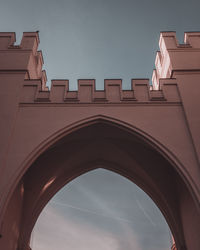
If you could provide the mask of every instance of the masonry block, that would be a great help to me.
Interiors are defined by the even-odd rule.
[[[24,32],[23,35],[22,40],[20,46],[22,49],[27,50],[32,50],[33,53],[36,53],[38,48],[39,42],[39,37],[38,32]]]
[[[106,79],[105,82],[106,100],[107,98],[108,102],[120,102],[122,98],[122,80],[120,79],[116,79],[110,80],[112,79]]]
[[[191,47],[196,48],[200,48],[200,32],[185,32],[184,38],[184,42],[185,44],[189,44]]]
[[[159,83],[161,87],[163,95],[166,100],[170,102],[175,102],[180,103],[181,101],[180,96],[178,90],[177,82],[176,79],[172,78],[170,79],[160,79]]]
[[[53,102],[57,103],[64,102],[65,96],[66,96],[66,92],[67,92],[69,88],[69,84],[68,80],[52,80],[50,95],[50,101]]]
[[[150,100],[149,91],[149,80],[147,79],[132,79],[132,88],[133,88],[136,100],[140,102],[148,102]]]
[[[95,84],[95,80],[86,80],[88,79],[80,80],[82,79],[78,80],[78,100],[81,102],[87,103],[91,103],[93,101],[94,93]]]
[[[10,47],[13,46],[15,41],[16,41],[16,37],[14,32],[0,32],[0,50],[6,50]]]
[[[25,80],[23,85],[20,97],[20,102],[23,103],[32,103],[36,101],[38,96],[40,96],[39,92],[41,91],[41,81],[39,80]],[[40,99],[41,101],[41,98]]]

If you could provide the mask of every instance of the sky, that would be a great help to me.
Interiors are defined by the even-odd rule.
[[[119,78],[123,80],[123,88],[128,90],[131,86],[131,78],[151,78],[154,65],[155,56],[158,46],[160,31],[176,31],[179,42],[183,42],[184,31],[200,31],[200,17],[199,13],[200,5],[200,0],[170,0],[166,1],[160,0],[0,0],[0,32],[16,32],[18,45],[24,31],[39,31],[40,39],[39,49],[43,51],[44,65],[48,80],[47,85],[51,85],[51,79],[69,79],[71,91],[77,89],[77,79],[96,79],[96,89],[104,89],[104,79]],[[170,248],[170,241],[169,230],[163,217],[150,198],[134,184],[122,177],[102,169],[98,169],[83,175],[74,180],[61,190],[47,205],[41,214],[34,229],[31,242],[33,250],[140,250],[166,250]]]
[[[33,250],[114,250],[169,250],[171,245],[170,235],[170,231],[166,222],[163,216],[152,200],[139,188],[133,183],[126,178],[105,169],[100,168],[82,175],[72,181],[59,191],[47,205],[41,214],[35,227],[32,236],[31,245]]]
[[[119,78],[123,80],[123,88],[128,89],[131,85],[131,78],[151,78],[154,65],[156,50],[158,50],[158,43],[160,31],[176,31],[179,41],[183,42],[183,36],[185,31],[200,31],[200,17],[199,12],[200,4],[199,0],[170,0],[166,1],[160,0],[0,0],[0,19],[0,31],[15,31],[17,36],[17,42],[20,42],[23,31],[40,31],[40,48],[43,52],[44,59],[48,80],[49,86],[52,79],[70,79],[70,89],[77,89],[77,79],[96,79],[97,90],[104,87],[104,79],[115,78]]]

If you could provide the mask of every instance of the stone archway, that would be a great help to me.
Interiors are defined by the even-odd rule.
[[[23,177],[24,195],[23,217],[19,243],[19,249],[26,250],[30,237],[32,229],[41,211],[54,194],[68,182],[74,178],[88,171],[99,167],[100,166],[115,172],[128,178],[142,188],[154,201],[161,210],[167,221],[175,238],[178,249],[184,249],[185,244],[184,235],[184,226],[179,211],[179,206],[181,198],[181,191],[190,196],[188,189],[172,164],[155,149],[155,145],[153,145],[138,134],[132,133],[128,129],[117,124],[104,119],[97,119],[92,122],[84,125],[62,138],[52,145],[32,164]]]
[[[174,32],[162,32],[159,41],[161,51],[156,54],[156,69],[153,74],[153,91],[147,79],[131,79],[131,90],[122,90],[122,81],[118,79],[105,79],[105,89],[101,91],[95,89],[95,80],[78,80],[78,91],[69,91],[69,82],[65,80],[53,80],[50,92],[46,86],[46,76],[42,68],[42,53],[37,50],[39,41],[38,32],[26,32],[23,36],[20,46],[14,46],[15,33],[0,33],[0,52],[2,60],[0,66],[0,79],[2,83],[0,87],[2,105],[0,111],[1,122],[0,127],[1,140],[0,145],[0,250],[27,250],[31,231],[38,216],[49,199],[66,183],[77,176],[101,165],[126,177],[133,181],[151,196],[164,215],[174,236],[178,250],[199,250],[200,246],[199,232],[200,228],[200,154],[199,131],[200,124],[199,113],[199,93],[200,69],[199,51],[200,46],[199,33],[185,33],[184,45],[178,44]]]

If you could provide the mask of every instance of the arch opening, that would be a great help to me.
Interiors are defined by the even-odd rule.
[[[98,250],[103,249],[122,249],[133,250],[131,249],[157,250],[164,249],[169,250],[172,244],[170,238],[170,231],[164,218],[160,211],[149,197],[139,188],[132,182],[120,175],[102,168],[99,168],[88,172],[74,179],[61,189],[48,203],[40,215],[33,230],[33,235],[30,246],[32,250],[39,249],[54,249],[65,250],[67,245],[69,249],[94,249]]]
[[[181,250],[185,249],[184,226],[182,220],[182,215],[180,209],[181,204],[186,201],[185,198],[189,197],[191,206],[196,209],[193,198],[178,172],[171,162],[165,158],[155,146],[139,135],[133,133],[128,129],[107,120],[98,119],[88,124],[82,125],[79,129],[75,129],[55,142],[38,157],[28,169],[18,184],[23,191],[23,214],[20,231],[19,244],[19,249],[26,250],[29,243],[32,230],[39,215],[50,199],[65,185],[75,178],[83,174],[100,166],[117,173],[131,180],[148,194],[162,212],[171,230],[176,242],[177,248]]]

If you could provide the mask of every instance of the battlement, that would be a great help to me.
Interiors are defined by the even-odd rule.
[[[37,80],[25,80],[23,86],[20,102],[24,104],[52,103],[79,104],[118,104],[116,103],[124,104],[153,102],[156,103],[180,102],[180,99],[178,93],[176,81],[175,79],[165,79],[161,82],[162,90],[158,90],[154,91],[150,90],[149,79],[132,79],[131,84],[132,87],[131,90],[122,90],[122,79],[106,79],[104,82],[104,90],[96,90],[95,83],[94,79],[78,80],[78,91],[69,91],[69,80],[53,80],[51,86],[51,91],[42,91],[41,85],[41,81]]]
[[[38,32],[24,32],[20,45],[16,45],[14,44],[16,40],[16,36],[14,32],[0,32],[0,71],[7,72],[5,71],[14,72],[19,71],[23,72],[23,71],[28,73],[28,79],[42,79],[44,85],[45,85],[46,77],[45,73],[42,69],[43,63],[43,59],[42,52],[38,50],[39,40],[39,36]]]
[[[20,45],[14,45],[14,44],[16,41],[16,36],[15,32],[0,32],[0,50],[18,49],[23,50],[33,50],[34,54],[36,52],[39,44],[39,36],[38,32],[24,32],[23,35]]]
[[[50,92],[46,86],[46,72],[42,70],[43,62],[42,52],[38,50],[39,40],[39,36],[38,32],[24,32],[20,45],[15,45],[16,38],[14,32],[2,32],[0,35],[0,71],[9,74],[12,72],[20,72],[25,73],[24,80],[22,102],[28,102],[33,103],[46,102],[85,103],[127,103],[139,101],[143,102],[156,101],[179,101],[175,79],[174,72],[200,71],[200,32],[186,32],[184,38],[184,44],[179,44],[176,38],[176,32],[161,32],[159,43],[160,49],[157,53],[155,63],[156,68],[153,72],[152,80],[153,84],[152,91],[148,80],[138,79],[132,80],[131,85],[132,90],[122,90],[122,81],[118,79],[109,80],[105,80],[105,91],[97,91],[95,87],[95,80],[78,80],[78,91],[69,91],[69,82],[66,80],[53,80]],[[172,88],[175,93],[171,92]]]
[[[184,44],[179,44],[177,40],[175,32],[161,32],[159,42],[160,51],[157,52],[155,62],[156,69],[153,72],[152,80],[154,89],[159,89],[159,78],[169,78],[174,77],[173,73],[177,71],[200,71],[200,32],[185,32],[184,39]]]

